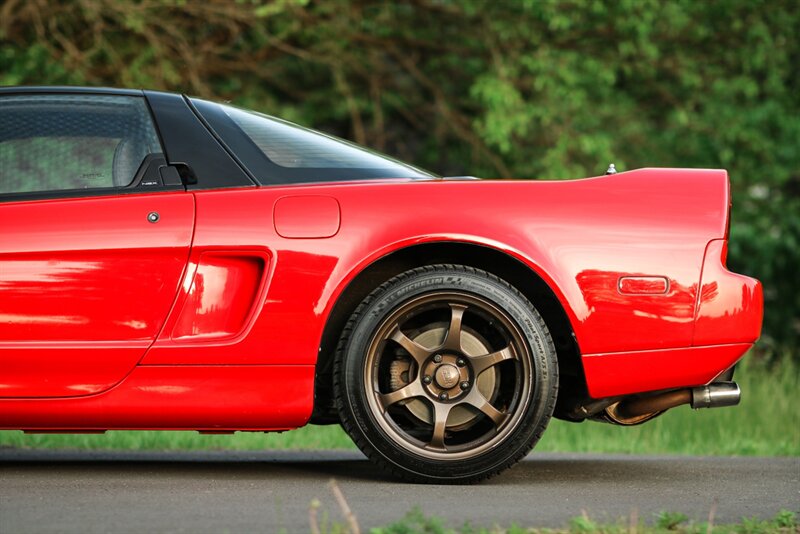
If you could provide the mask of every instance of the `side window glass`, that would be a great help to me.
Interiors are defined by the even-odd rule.
[[[0,194],[126,187],[131,184],[145,158],[151,154],[160,154],[162,150],[143,97],[100,95],[38,95],[13,95],[0,98]]]

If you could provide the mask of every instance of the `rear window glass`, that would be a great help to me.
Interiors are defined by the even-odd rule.
[[[287,183],[353,180],[376,178],[406,178],[415,179],[432,178],[432,174],[389,157],[332,136],[263,114],[234,107],[194,99],[193,103],[215,131],[256,178],[263,183]]]

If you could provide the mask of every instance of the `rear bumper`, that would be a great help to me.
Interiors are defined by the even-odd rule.
[[[582,359],[586,376],[589,396],[596,399],[644,392],[697,386],[707,384],[732,366],[752,347],[753,343],[735,343],[709,346],[617,353],[583,355]]]

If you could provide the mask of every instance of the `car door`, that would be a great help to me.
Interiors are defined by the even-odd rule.
[[[0,92],[0,397],[66,397],[100,393],[122,380],[145,354],[159,332],[173,304],[186,267],[194,222],[194,200],[182,185],[177,173],[163,173],[167,165],[148,104],[141,92],[129,91],[60,93],[24,90]]]

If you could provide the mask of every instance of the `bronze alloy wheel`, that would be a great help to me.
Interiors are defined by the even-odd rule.
[[[486,478],[511,465],[527,453],[543,431],[553,409],[557,385],[555,354],[547,329],[533,306],[509,284],[483,271],[458,266],[442,265],[417,269],[401,275],[381,286],[362,303],[345,331],[337,356],[336,375],[337,402],[345,429],[367,455],[400,477],[413,481],[436,482],[468,482]]]
[[[432,459],[455,459],[476,456],[500,441],[518,424],[528,399],[532,371],[530,354],[518,330],[507,315],[487,300],[462,292],[440,291],[413,299],[400,307],[386,319],[373,337],[368,350],[364,376],[371,411],[378,424],[400,444],[413,452]]]

